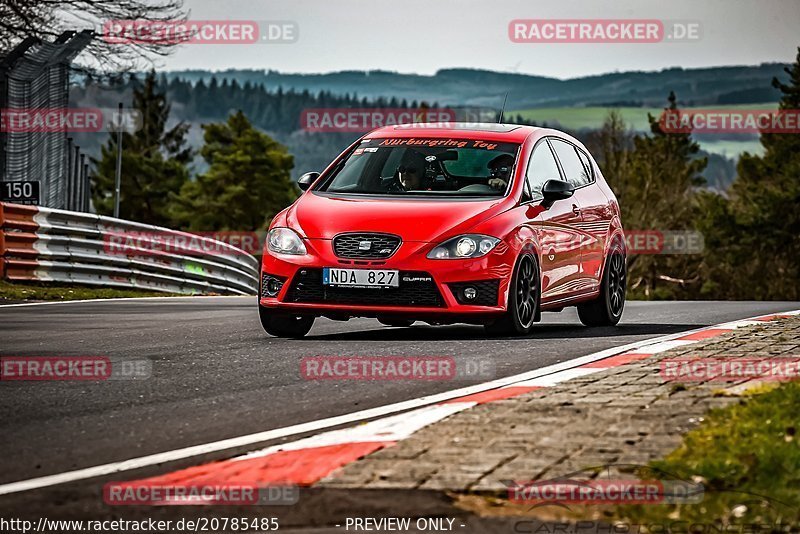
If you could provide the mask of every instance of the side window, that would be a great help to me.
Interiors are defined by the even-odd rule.
[[[590,157],[585,152],[580,149],[577,149],[578,154],[586,170],[588,178],[588,183],[594,182],[595,179],[594,174],[594,170],[593,164]]]
[[[578,188],[591,182],[589,171],[579,157],[577,149],[571,144],[558,139],[551,139],[551,142],[561,164],[565,174],[566,180],[574,186]]]
[[[526,176],[526,180],[533,198],[541,198],[541,191],[543,184],[547,181],[552,179],[559,180],[561,177],[557,164],[547,143],[543,140],[535,148],[528,165]]]

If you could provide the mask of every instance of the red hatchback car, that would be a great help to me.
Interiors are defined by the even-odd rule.
[[[264,330],[274,336],[297,337],[307,334],[318,315],[344,321],[352,317],[374,317],[387,326],[408,326],[418,319],[433,324],[466,323],[483,324],[491,334],[528,334],[542,311],[560,311],[566,306],[577,306],[582,323],[593,326],[618,324],[624,307],[626,286],[626,248],[617,200],[590,154],[579,141],[557,130],[507,124],[452,124],[446,126],[421,124],[386,127],[370,132],[348,148],[321,173],[304,174],[297,183],[305,192],[292,205],[278,214],[270,224],[262,265],[259,311]]]

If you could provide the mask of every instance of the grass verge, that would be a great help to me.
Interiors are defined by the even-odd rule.
[[[41,283],[11,283],[0,279],[0,304],[17,303],[29,301],[59,301],[93,299],[104,299],[134,297],[153,297],[176,296],[180,295],[146,290],[132,289],[118,289],[75,285],[71,284]]]
[[[800,524],[800,438],[796,433],[800,422],[800,382],[795,381],[767,390],[761,389],[746,397],[738,404],[710,412],[702,426],[688,433],[682,445],[663,460],[650,464],[653,468],[669,473],[682,480],[701,483],[706,489],[701,503],[619,507],[614,515],[636,524],[671,525],[680,524],[684,529],[693,524],[702,525],[714,532],[721,527],[759,525],[759,532],[798,531]]]

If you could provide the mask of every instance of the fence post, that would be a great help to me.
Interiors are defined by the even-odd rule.
[[[85,162],[83,169],[83,180],[84,188],[83,205],[81,211],[88,213],[90,210],[90,205],[91,185],[89,179],[89,164]]]
[[[80,156],[80,163],[78,171],[76,174],[76,181],[77,187],[76,187],[78,194],[75,205],[75,211],[83,211],[84,197],[85,193],[84,180],[84,170],[86,165],[85,160],[85,154],[82,153]]]
[[[73,183],[72,179],[73,165],[73,139],[71,138],[67,138],[66,162],[65,174],[66,190],[66,198],[65,209],[69,210],[73,209],[72,199],[73,191]]]
[[[118,105],[117,130],[117,154],[115,178],[114,216],[115,218],[119,218],[120,204],[121,175],[122,163],[122,122],[123,104],[121,101]]]
[[[80,149],[79,145],[74,145],[73,150],[74,153],[73,158],[73,168],[72,175],[74,183],[77,185],[77,179],[79,175]],[[75,191],[75,195],[73,205],[77,205],[77,191]]]

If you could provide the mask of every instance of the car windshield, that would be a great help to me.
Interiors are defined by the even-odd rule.
[[[365,140],[340,163],[317,190],[338,193],[373,195],[472,197],[477,196],[502,197],[508,191],[519,148],[518,144],[470,139],[446,138],[379,138]]]

